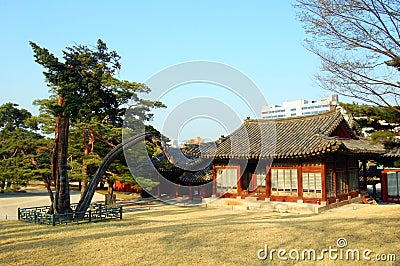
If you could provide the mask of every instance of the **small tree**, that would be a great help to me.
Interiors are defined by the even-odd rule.
[[[352,114],[356,117],[367,117],[368,120],[376,123],[380,120],[384,120],[389,123],[400,123],[399,115],[397,111],[389,107],[382,107],[363,104],[351,103],[340,103],[341,106],[347,111]],[[363,125],[373,127],[377,129],[386,129],[384,128],[377,128],[380,126],[371,124],[369,125]],[[359,121],[360,119],[356,120]]]
[[[33,42],[29,42],[33,50],[35,61],[44,67],[44,75],[51,92],[51,99],[43,102],[46,108],[55,118],[55,134],[52,153],[52,174],[55,184],[55,194],[53,204],[55,213],[64,213],[70,211],[70,199],[68,174],[67,170],[68,146],[70,123],[84,122],[86,123],[100,119],[109,122],[122,124],[125,109],[123,106],[129,102],[131,106],[130,108],[138,121],[148,120],[151,116],[148,111],[154,106],[162,105],[141,99],[136,93],[141,92],[149,92],[148,88],[137,83],[118,79],[116,75],[121,66],[119,62],[120,56],[114,51],[109,51],[104,41],[98,40],[97,45],[94,49],[81,45],[69,46],[63,52],[63,62],[46,49],[39,46]]]
[[[41,179],[48,183],[50,173],[49,168],[50,163],[49,159],[49,140],[42,136],[34,132],[29,130],[29,128],[36,128],[34,124],[30,126],[31,113],[24,109],[17,108],[18,105],[13,103],[6,103],[0,107],[0,190],[4,190],[6,185],[10,188],[12,182],[17,187],[26,185],[31,179]]]
[[[25,109],[21,109],[17,108],[19,104],[11,103],[7,103],[0,106],[0,130],[1,128],[8,131],[12,131],[18,128],[27,128],[36,129],[36,125],[34,124],[29,124],[29,120],[32,116],[30,112]]]
[[[380,106],[388,106],[397,112],[400,112],[399,102],[400,98],[400,85],[398,81],[398,76],[400,68],[400,0],[297,0],[295,6],[299,11],[299,17],[309,37],[306,41],[306,48],[320,57],[322,64],[322,73],[315,77],[321,87],[334,92]]]

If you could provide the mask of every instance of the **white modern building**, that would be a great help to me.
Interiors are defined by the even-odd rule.
[[[262,107],[262,118],[269,119],[274,119],[279,118],[299,116],[315,114],[325,112],[333,109],[338,106],[338,95],[334,94],[331,98],[325,98],[318,100],[312,101],[302,100],[286,101],[281,105],[270,105]]]
[[[169,147],[176,148],[180,147],[180,143],[179,143],[178,139],[170,139],[170,141],[166,143]]]

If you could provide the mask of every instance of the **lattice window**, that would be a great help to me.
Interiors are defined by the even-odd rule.
[[[355,192],[359,191],[359,173],[357,169],[350,169],[349,172],[349,189],[351,192]]]
[[[335,188],[334,177],[334,173],[332,172],[326,172],[326,183],[327,197],[335,197]]]
[[[297,195],[298,188],[297,173],[297,169],[271,169],[271,186],[272,194],[275,195]]]
[[[235,168],[227,168],[223,169],[217,169],[216,184],[217,182],[217,192],[226,192],[231,189],[237,189],[237,184],[238,178],[237,169]]]
[[[346,188],[347,180],[346,172],[344,171],[339,171],[336,173],[337,177],[337,194],[339,195],[343,194],[347,194],[348,192]]]
[[[400,196],[399,185],[400,180],[397,172],[388,172],[387,175],[387,182],[388,192],[388,196]]]
[[[322,185],[321,172],[303,172],[302,178],[303,192],[303,196],[306,197],[317,197],[321,198],[322,196]]]

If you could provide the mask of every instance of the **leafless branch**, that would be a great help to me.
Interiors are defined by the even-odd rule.
[[[306,41],[306,48],[321,58],[322,66],[322,73],[316,76],[318,83],[321,87],[345,96],[354,98],[380,106],[388,106],[400,112],[398,105],[400,94],[399,72],[400,68],[400,0],[297,0],[295,6],[299,11],[298,15],[309,37]]]

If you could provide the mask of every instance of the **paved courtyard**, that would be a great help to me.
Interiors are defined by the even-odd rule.
[[[43,206],[50,205],[50,201],[49,196],[47,192],[44,188],[38,187],[28,187],[23,189],[24,192],[0,193],[0,220],[17,220],[17,209],[20,208]],[[80,198],[80,191],[71,191],[71,203],[77,203]],[[92,201],[104,201],[104,195],[95,192],[95,194]]]

